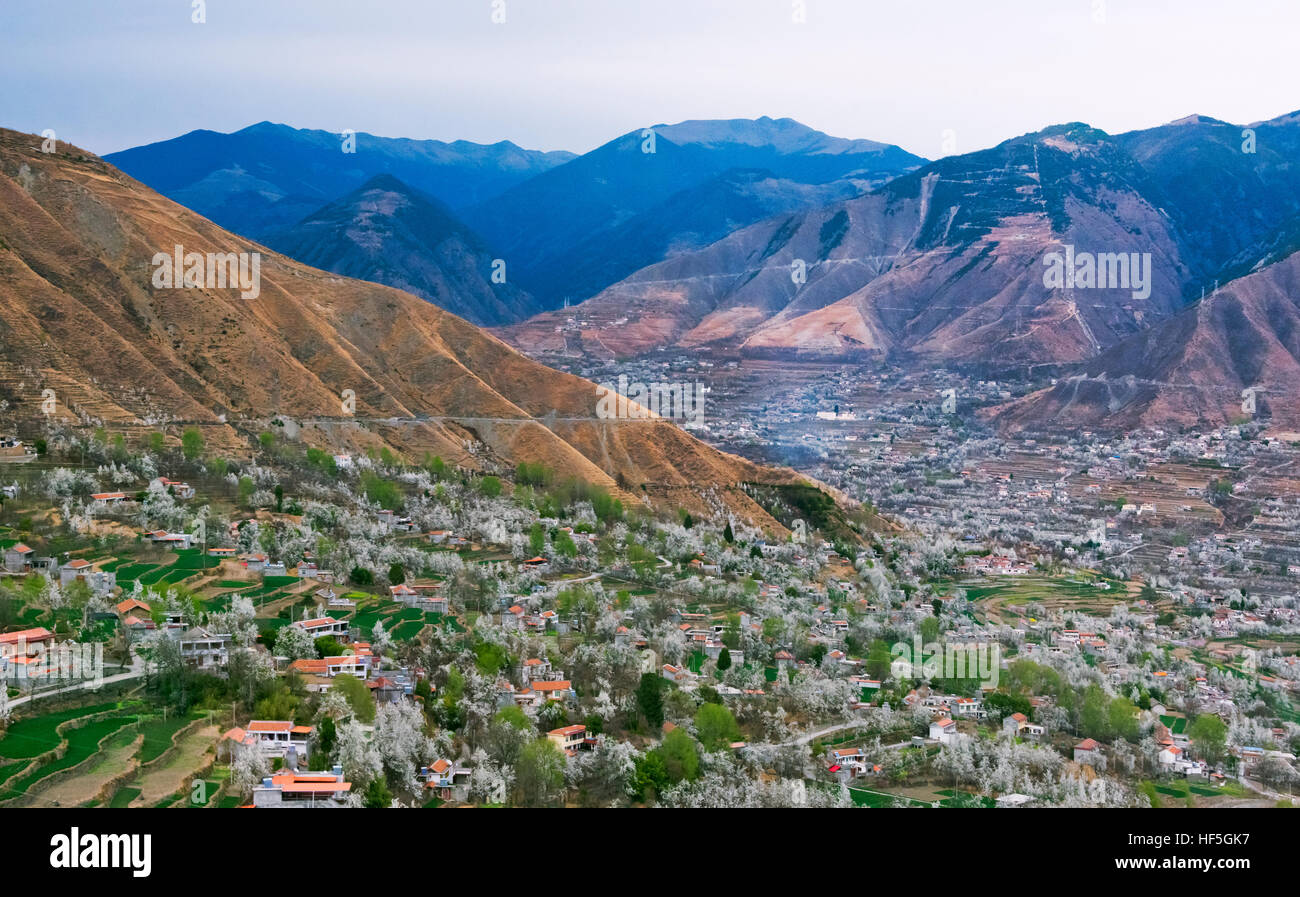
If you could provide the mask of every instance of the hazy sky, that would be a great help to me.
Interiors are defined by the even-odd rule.
[[[944,153],[942,134],[953,131],[956,151],[969,151],[1057,122],[1082,120],[1113,133],[1153,125],[1196,112],[1242,124],[1300,109],[1299,0],[630,0],[206,0],[206,24],[192,24],[192,0],[4,0],[0,13],[0,125],[35,133],[51,127],[59,137],[101,154],[203,128],[229,132],[263,119],[336,131],[346,128],[384,135],[490,142],[505,138],[530,148],[585,151],[633,128],[691,118],[790,117],[837,136],[886,140],[931,159]],[[497,6],[504,5],[506,22],[492,22]],[[801,6],[807,22],[793,21]]]

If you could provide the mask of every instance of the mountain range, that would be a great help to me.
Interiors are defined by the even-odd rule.
[[[381,137],[362,132],[354,133],[350,153],[344,136],[321,130],[300,129],[264,121],[229,134],[202,129],[171,139],[106,155],[105,160],[166,196],[236,233],[256,240],[291,225],[381,174],[388,174],[456,209],[478,203],[516,184],[573,159],[573,153],[526,150],[508,141],[489,144]]]
[[[1300,246],[1300,169],[1292,163],[1300,150],[1300,117],[1292,114],[1245,128],[1198,116],[1115,137],[1080,123],[1051,127],[982,151],[938,160],[859,197],[801,213],[779,215],[734,233],[708,247],[646,267],[572,309],[548,313],[502,331],[506,338],[528,351],[633,356],[664,346],[714,348],[759,357],[797,357],[833,361],[885,358],[906,365],[959,365],[997,372],[1040,365],[1112,368],[1145,379],[1160,379],[1137,364],[1145,339],[1165,347],[1191,333],[1185,309],[1202,291],[1279,261]],[[1120,253],[1149,259],[1150,282],[1143,287],[1054,284],[1046,276],[1045,260],[1069,253]],[[1258,344],[1228,331],[1206,341],[1240,352]],[[1200,326],[1232,330],[1235,318],[1210,316]],[[1158,421],[1170,406],[1159,403],[1139,418]]]
[[[689,121],[631,131],[570,162],[528,180],[465,211],[466,220],[510,261],[521,284],[554,308],[565,298],[580,301],[636,270],[670,255],[705,246],[735,229],[782,212],[814,207],[861,192],[920,165],[925,161],[893,145],[832,137],[789,119],[761,118],[754,120]]]
[[[705,246],[743,226],[778,213],[811,208],[859,194],[925,161],[898,148],[870,141],[835,138],[788,119],[693,121],[632,131],[584,155],[523,150],[508,141],[492,145],[402,140],[357,133],[354,153],[344,153],[341,136],[264,122],[231,134],[202,131],[110,155],[107,160],[167,196],[239,234],[268,243],[307,263],[406,289],[481,324],[514,323],[534,313],[585,299],[638,269],[672,255]],[[432,242],[407,230],[411,217],[433,215],[415,195],[439,205],[440,231],[456,231],[475,259],[474,274],[487,278],[493,261],[512,289],[481,289],[461,263],[446,271],[441,238]],[[382,174],[388,190],[406,194],[404,221],[386,220],[385,209],[371,205],[364,225],[357,225],[354,193]],[[349,230],[309,257],[295,254],[320,238],[328,222]],[[437,286],[443,283],[473,285],[458,302]]]
[[[173,198],[240,219],[231,226],[312,265],[409,290],[499,334],[526,352],[628,357],[669,347],[842,363],[882,359],[905,366],[956,366],[1000,376],[1047,370],[1059,374],[1055,386],[996,412],[1000,425],[1022,427],[1048,418],[1062,425],[1119,426],[1233,419],[1231,392],[1257,385],[1264,370],[1277,374],[1259,398],[1266,413],[1287,416],[1288,277],[1300,234],[1300,112],[1243,127],[1196,114],[1158,127],[1112,135],[1082,123],[1056,125],[983,150],[928,162],[889,144],[832,137],[787,119],[692,121],[631,131],[581,156],[446,143],[475,162],[474,176],[453,191],[414,162],[340,188],[339,160],[335,135],[264,124],[228,136],[202,132],[116,155]],[[219,154],[177,155],[224,139],[231,145],[270,141],[233,164]],[[275,191],[248,190],[241,178],[252,171],[277,178]],[[1052,279],[1053,258],[1089,267]],[[305,197],[341,192],[307,212]],[[1196,365],[1216,378],[1196,388]],[[368,138],[381,147],[421,143]],[[1222,370],[1222,351],[1232,352],[1232,371]]]
[[[740,486],[747,482],[794,483],[797,476],[718,452],[665,420],[599,420],[596,384],[544,367],[459,317],[401,290],[320,271],[241,238],[151,190],[93,155],[63,143],[57,153],[43,153],[37,136],[0,129],[0,395],[10,416],[38,418],[46,389],[54,392],[53,419],[102,426],[136,437],[159,427],[197,426],[213,451],[240,451],[275,418],[287,423],[306,444],[354,452],[384,443],[418,460],[427,451],[472,469],[532,462],[607,488],[628,500],[714,513],[722,509],[779,530]],[[193,253],[200,264],[207,253],[246,253],[247,270],[259,259],[256,290],[209,280],[212,270],[189,287],[159,277],[173,253]],[[351,390],[356,408],[344,410],[345,390]]]

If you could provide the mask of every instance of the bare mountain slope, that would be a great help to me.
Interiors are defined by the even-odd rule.
[[[165,198],[90,154],[63,144],[57,154],[42,154],[38,137],[0,129],[0,391],[14,420],[40,418],[42,389],[54,389],[58,404],[53,417],[93,421],[129,431],[144,425],[186,422],[202,426],[211,445],[239,446],[277,413],[293,419],[308,442],[345,446],[379,438],[410,454],[432,451],[469,466],[530,460],[637,497],[699,509],[725,507],[770,526],[774,524],[736,485],[742,481],[792,482],[798,477],[717,452],[668,422],[595,420],[595,385],[537,364],[476,327],[407,293],[313,269],[240,238]],[[247,299],[231,287],[154,288],[155,253],[171,254],[177,245],[196,253],[260,252],[260,295]],[[355,418],[344,415],[339,398],[345,389],[356,392]]]
[[[1086,427],[1120,430],[1146,426],[1167,428],[1216,426],[1257,417],[1291,429],[1300,426],[1300,252],[1227,285],[1176,316],[1122,342],[1086,365],[1080,375],[1059,379],[1055,385],[997,409],[991,416],[998,426],[1022,430]],[[1243,389],[1254,389],[1254,413],[1243,407]]]
[[[757,355],[797,353],[826,359],[872,353],[948,363],[1057,363],[1086,360],[1144,326],[1181,308],[1189,277],[1180,238],[1158,201],[1159,187],[1110,136],[1082,124],[1070,124],[1017,138],[985,151],[943,159],[894,180],[867,195],[805,213],[775,217],[738,231],[702,250],[678,256],[637,272],[575,308],[549,313],[503,331],[509,340],[531,351],[558,349],[635,354],[660,346],[717,343]],[[1151,253],[1150,295],[1136,296],[1131,288],[1067,289],[1045,284],[1043,257],[1070,244],[1083,253]]]

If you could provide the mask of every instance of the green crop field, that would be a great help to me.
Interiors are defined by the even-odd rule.
[[[88,759],[99,750],[99,742],[126,726],[135,722],[135,716],[111,716],[68,731],[66,735],[67,747],[63,757],[51,760],[19,779],[12,780],[4,792],[0,794],[0,801],[10,800],[26,793],[30,787],[48,776],[60,771],[73,768]]]
[[[0,742],[0,758],[30,760],[58,747],[61,740],[56,730],[58,726],[68,721],[120,708],[117,703],[107,703],[89,707],[77,708],[18,721],[10,726]]]

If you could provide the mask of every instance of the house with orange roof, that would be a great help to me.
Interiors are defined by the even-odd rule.
[[[447,758],[440,758],[428,766],[421,768],[417,781],[443,801],[468,801],[472,769]],[[504,794],[500,800],[495,802],[504,802]]]
[[[336,765],[331,772],[285,773],[265,777],[261,785],[254,788],[252,806],[256,808],[278,808],[301,807],[319,808],[344,807],[353,784],[346,781],[341,767]]]
[[[868,763],[864,752],[859,748],[851,748],[832,749],[826,754],[827,771],[841,782],[847,782],[859,777],[871,774],[873,770],[878,771],[879,767],[874,767]]]
[[[929,735],[930,739],[939,741],[944,744],[951,744],[958,736],[957,723],[951,718],[944,717],[930,722]]]
[[[117,604],[115,609],[119,616],[125,615],[137,612],[143,612],[146,616],[152,612],[149,604],[134,597],[130,597]]]
[[[693,680],[693,675],[690,671],[671,664],[664,664],[661,668],[661,674],[663,678],[676,683],[680,685],[688,683]]]
[[[314,639],[326,636],[331,636],[341,643],[347,643],[350,639],[350,626],[346,620],[338,620],[331,617],[323,617],[304,620],[294,621],[293,625],[303,629]]]
[[[302,673],[332,678],[345,673],[364,680],[368,678],[374,658],[370,653],[358,653],[317,659],[299,659],[290,664],[290,668]]]
[[[566,702],[574,699],[576,695],[569,680],[556,680],[554,681],[537,681],[530,683],[531,690],[536,696],[535,702],[540,703],[548,701],[557,701]]]
[[[1031,740],[1037,740],[1045,734],[1045,726],[1031,722],[1027,716],[1019,711],[1003,718],[1002,725],[1003,730],[1016,737]]]
[[[152,481],[150,485],[158,485],[178,499],[185,500],[193,499],[197,491],[187,483],[171,479],[163,476],[159,476]]]
[[[0,634],[0,683],[12,678],[27,677],[27,670],[36,668],[30,665],[37,661],[54,644],[54,634],[43,627],[39,627]]]
[[[300,757],[306,757],[308,750],[308,741],[315,729],[310,726],[300,726],[291,721],[253,720],[245,728],[246,736],[244,744],[257,744],[267,753],[272,756],[283,756],[291,747],[296,749]]]
[[[162,544],[175,550],[191,548],[193,535],[189,533],[173,533],[166,531],[161,530],[142,533],[155,544]]]
[[[23,574],[31,572],[34,555],[34,549],[20,542],[5,550],[4,566],[7,572],[14,574]]]
[[[589,748],[595,739],[588,740],[586,726],[581,724],[576,724],[550,730],[547,734],[547,738],[561,750],[569,756],[573,756],[580,750]]]
[[[1095,767],[1102,756],[1101,744],[1091,738],[1086,738],[1073,747],[1073,758],[1074,762]]]
[[[106,492],[102,493],[92,493],[90,497],[92,500],[92,508],[97,509],[102,509],[112,505],[120,504],[126,500],[126,493],[122,492]]]
[[[538,658],[528,658],[520,664],[519,674],[522,681],[526,683],[537,680],[561,679],[562,675],[552,673],[551,663],[548,659]]]

